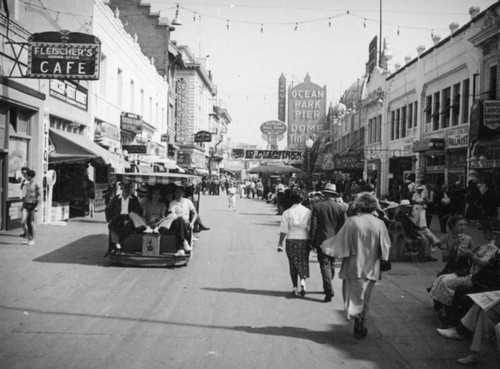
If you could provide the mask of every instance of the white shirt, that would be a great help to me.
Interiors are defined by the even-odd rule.
[[[119,214],[129,214],[129,209],[128,211],[130,196],[127,197],[127,199],[124,199],[120,194],[121,200],[121,213]]]
[[[283,212],[280,225],[280,233],[287,233],[287,238],[289,239],[308,240],[308,232],[310,224],[311,214],[311,210],[300,204],[295,204],[284,212]]]
[[[182,210],[182,217],[189,222],[190,220],[190,212],[192,211],[196,211],[194,205],[191,200],[182,197],[180,201],[174,200],[170,202],[168,211],[172,211],[175,206],[179,206]]]

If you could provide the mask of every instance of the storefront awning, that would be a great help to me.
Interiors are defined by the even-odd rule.
[[[49,163],[54,164],[59,164],[84,163],[89,162],[102,165],[111,165],[115,170],[120,171],[130,167],[129,163],[86,138],[84,136],[58,130],[50,129],[49,134],[51,143],[56,150],[49,155]]]

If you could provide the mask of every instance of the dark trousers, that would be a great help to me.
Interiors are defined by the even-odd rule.
[[[180,217],[179,217],[172,221],[171,225],[169,229],[171,232],[175,233],[176,240],[176,244],[178,249],[183,249],[183,245],[185,239],[186,240],[190,243],[190,235],[191,237],[189,223],[184,218]]]
[[[332,280],[335,274],[334,266],[335,258],[325,254],[319,246],[317,249],[317,257],[320,268],[320,270],[322,277],[323,286],[324,294],[327,296],[333,297],[334,293],[332,284]]]

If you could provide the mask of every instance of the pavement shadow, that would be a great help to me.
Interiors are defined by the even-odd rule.
[[[101,223],[105,225],[106,221],[102,219],[88,218],[73,218],[68,222],[71,223],[90,223],[97,224]]]
[[[53,251],[36,258],[32,260],[36,262],[49,263],[77,264],[90,265],[107,266],[107,262],[103,257],[108,245],[108,234],[97,234],[95,235],[90,235],[79,239]]]
[[[262,290],[239,288],[223,288],[203,287],[202,290],[218,292],[223,292],[236,293],[256,295],[265,296],[277,297],[281,297],[289,299],[293,299],[309,301],[314,302],[319,302],[323,303],[323,299],[312,298],[308,295],[323,295],[323,292],[310,292],[308,291],[304,297],[300,296],[295,296],[291,294],[291,292],[276,291],[266,290]]]
[[[243,215],[260,216],[272,216],[276,214],[268,213],[252,213],[240,212],[237,214]]]
[[[270,221],[265,223],[261,222],[255,222],[251,224],[258,225],[271,226],[275,227],[280,225],[280,221],[278,220],[276,221]]]

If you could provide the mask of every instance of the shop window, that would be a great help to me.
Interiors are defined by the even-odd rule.
[[[376,137],[377,142],[380,142],[381,140],[381,135],[382,119],[382,115],[379,115],[377,119],[377,139]]]
[[[390,140],[393,141],[395,137],[395,111],[392,111],[391,114],[391,125],[390,136]]]
[[[433,130],[439,130],[440,126],[439,127],[440,106],[440,92],[436,92],[433,97],[434,103],[432,118]]]
[[[463,88],[462,93],[463,91],[462,98],[463,105],[462,116],[462,121],[467,124],[469,117],[469,105],[470,85],[470,81],[471,80],[467,79],[463,81]]]
[[[401,108],[401,138],[407,137],[406,136],[406,126],[407,112],[407,108],[406,106]]]
[[[397,109],[396,111],[395,128],[396,129],[395,134],[395,138],[396,140],[400,138],[400,109]]]
[[[444,166],[446,162],[446,158],[445,155],[427,155],[426,158],[426,163],[428,167],[431,166]]]
[[[414,102],[414,106],[413,110],[414,116],[413,123],[414,121],[414,127],[417,127],[418,123],[418,102]]]
[[[442,93],[443,103],[443,108],[442,113],[443,117],[442,122],[442,128],[446,128],[450,126],[450,119],[451,99],[451,87],[450,89],[449,87],[444,89]]]
[[[24,166],[30,166],[29,158],[31,123],[31,118],[33,114],[31,112],[14,107],[10,107],[8,115],[8,119],[10,128],[10,134],[8,142],[8,148],[9,152],[8,159],[8,179],[9,183],[8,190],[8,198],[20,198],[22,195],[20,184],[22,180],[21,169]]]
[[[426,105],[424,110],[425,114],[425,122],[427,123],[431,123],[432,117],[432,96],[430,95],[428,96],[426,96]]]
[[[497,98],[497,65],[494,65],[489,68],[489,86],[488,84],[489,89],[489,93],[488,95],[489,99],[494,100]]]
[[[413,125],[413,104],[409,104],[408,107],[408,129],[412,129]]]
[[[5,149],[6,147],[6,142],[7,124],[9,113],[8,115],[9,110],[8,106],[0,106],[0,149]]]
[[[458,83],[453,86],[453,104],[451,107],[452,119],[452,123],[451,121],[452,126],[455,126],[459,124],[460,103],[460,83]]]

